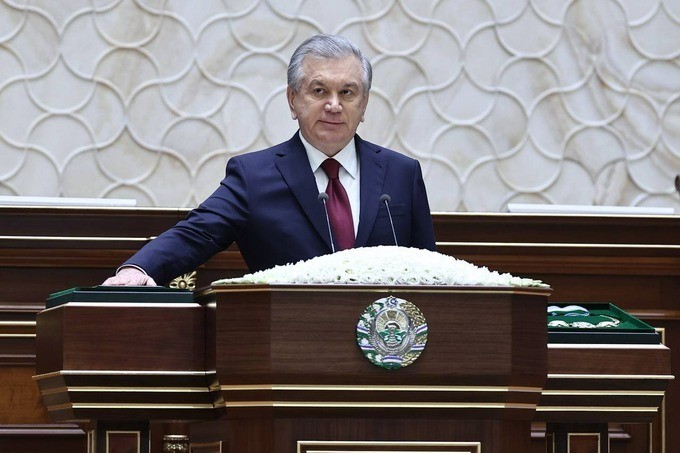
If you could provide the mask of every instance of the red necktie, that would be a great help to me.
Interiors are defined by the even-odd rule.
[[[321,166],[329,179],[326,191],[328,198],[327,208],[333,234],[338,250],[342,250],[352,248],[355,242],[354,227],[350,203],[346,192],[339,179],[339,173],[340,163],[333,159],[328,159],[323,162]]]

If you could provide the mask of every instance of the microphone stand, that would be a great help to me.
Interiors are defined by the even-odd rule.
[[[393,235],[395,246],[398,246],[398,244],[395,230],[389,206],[390,201],[391,203],[391,198],[388,194],[384,194],[380,196],[380,201],[384,203],[386,207]]]
[[[328,212],[327,207],[327,201],[330,197],[324,192],[320,192],[318,196],[318,200],[322,203],[324,208],[327,224],[330,241],[332,253],[335,253],[335,249],[331,226]]]

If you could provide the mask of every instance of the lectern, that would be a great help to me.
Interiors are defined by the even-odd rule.
[[[213,358],[227,417],[213,423],[197,424],[191,438],[206,443],[221,440],[228,443],[231,452],[275,452],[395,451],[423,451],[524,452],[528,451],[530,426],[547,375],[545,308],[548,291],[509,288],[276,286],[247,286],[214,287],[198,296],[198,301],[209,309],[208,330],[216,333],[208,355]],[[409,301],[420,309],[428,324],[428,342],[420,357],[407,367],[391,371],[375,365],[365,358],[357,343],[356,325],[365,308],[387,295]]]
[[[37,381],[51,421],[77,421],[88,434],[88,452],[149,452],[149,422],[153,420],[192,420],[214,417],[216,394],[210,390],[215,375],[206,369],[205,344],[205,312],[203,307],[194,301],[192,292],[161,288],[127,288],[100,287],[96,288],[77,288],[52,295],[47,302],[47,308],[37,315]]]
[[[585,303],[577,306],[588,311],[590,316],[548,316],[549,320],[576,325],[588,319],[600,320],[606,327],[598,328],[587,322],[583,328],[559,327],[548,329],[548,376],[537,411],[536,420],[546,421],[548,434],[547,453],[567,453],[571,451],[588,451],[609,452],[608,422],[635,423],[652,423],[658,415],[668,384],[673,378],[671,374],[670,350],[662,344],[656,331],[650,326],[611,304],[601,303]],[[657,433],[657,439],[663,439],[662,433]]]
[[[249,453],[279,453],[365,451],[524,453],[530,449],[530,429],[547,375],[547,336],[545,313],[548,289],[464,287],[234,285],[216,286],[196,293],[195,300],[175,301],[174,294],[157,290],[152,301],[144,291],[108,289],[106,302],[98,300],[97,290],[75,290],[38,315],[38,382],[52,420],[97,421],[98,453],[104,450],[118,432],[135,432],[145,452],[144,422],[151,420],[191,420],[192,450]],[[416,361],[399,369],[380,368],[366,358],[357,341],[357,323],[368,306],[389,295],[409,302],[419,309],[428,325],[427,343]],[[118,421],[143,423],[132,429],[118,429]]]

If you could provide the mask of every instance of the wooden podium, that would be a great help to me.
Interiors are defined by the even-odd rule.
[[[226,410],[226,418],[204,425],[196,424],[191,440],[208,443],[220,440],[229,444],[229,451],[239,452],[364,451],[407,451],[526,452],[529,448],[530,426],[546,377],[547,365],[545,316],[546,290],[415,287],[242,287],[214,287],[197,298],[210,309],[208,319],[215,329],[214,352],[216,372]],[[428,342],[421,356],[410,366],[396,370],[384,370],[366,359],[356,343],[356,324],[365,308],[376,300],[390,295],[409,301],[418,307],[428,322]]]
[[[108,452],[120,433],[130,434],[117,440],[139,444],[139,451],[148,451],[146,422],[156,420],[192,420],[190,439],[195,452],[279,453],[364,451],[524,453],[530,450],[530,429],[548,372],[545,309],[549,289],[462,287],[282,286],[215,286],[196,294],[195,301],[163,302],[160,292],[154,301],[131,302],[135,293],[108,294],[108,302],[94,301],[85,294],[47,309],[38,315],[37,380],[52,421],[78,421],[93,432],[91,445],[97,444],[97,453]],[[366,307],[389,294],[416,304],[428,323],[427,347],[413,364],[397,370],[382,369],[365,358],[356,341],[356,324]]]
[[[193,295],[187,291],[173,291],[166,288],[108,289],[76,289],[47,301],[47,308],[38,314],[37,333],[37,381],[51,421],[77,421],[88,434],[88,452],[148,452],[150,443],[149,422],[155,420],[192,420],[213,418],[217,394],[210,389],[215,375],[206,369],[205,342],[205,309],[193,300]]]

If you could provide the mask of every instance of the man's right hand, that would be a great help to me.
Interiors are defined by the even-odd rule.
[[[156,282],[149,276],[140,270],[134,267],[125,267],[120,269],[115,276],[109,278],[101,284],[104,286],[157,286]]]

